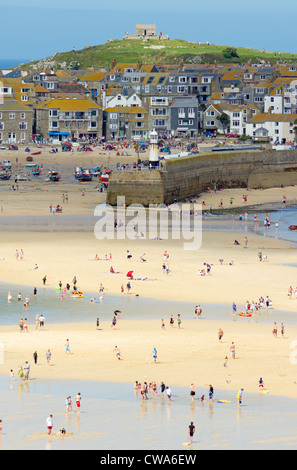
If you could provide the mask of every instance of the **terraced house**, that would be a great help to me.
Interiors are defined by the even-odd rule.
[[[117,107],[111,107],[104,110],[103,115],[103,133],[107,139],[125,138],[131,140],[144,140],[149,138],[148,113],[146,109],[140,107],[122,106]]]
[[[16,99],[10,98],[5,98],[0,101],[0,142],[9,144],[16,143],[24,143],[32,136],[33,116],[33,110]]]
[[[36,107],[36,133],[41,134],[45,138],[55,138],[61,141],[65,140],[69,138],[74,139],[80,139],[97,138],[102,136],[102,108],[91,100],[87,99],[53,99]]]

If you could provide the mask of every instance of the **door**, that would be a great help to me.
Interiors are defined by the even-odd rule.
[[[9,133],[8,136],[8,142],[11,143],[16,143],[16,134],[14,133]]]

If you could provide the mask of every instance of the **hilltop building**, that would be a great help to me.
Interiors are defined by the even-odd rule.
[[[133,34],[125,33],[124,37],[122,38],[125,40],[133,39],[138,40],[168,40],[170,36],[166,35],[165,36],[162,32],[158,33],[157,34],[156,25],[154,24],[136,24],[136,30],[135,34]]]

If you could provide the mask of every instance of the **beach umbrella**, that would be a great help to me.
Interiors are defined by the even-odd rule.
[[[126,276],[127,277],[131,277],[132,276],[134,271],[129,271]]]

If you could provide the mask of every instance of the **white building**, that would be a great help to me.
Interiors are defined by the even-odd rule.
[[[295,127],[294,121],[297,120],[297,114],[289,114],[261,113],[251,118],[246,124],[246,134],[252,136],[262,136],[269,137],[271,141],[290,142],[294,141],[295,137],[294,127]]]

